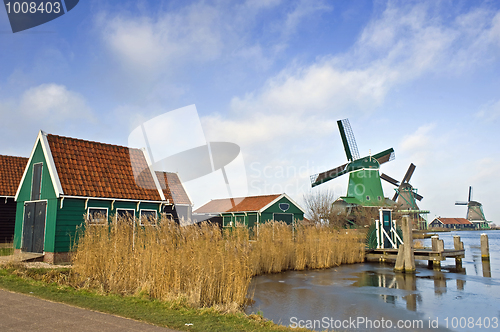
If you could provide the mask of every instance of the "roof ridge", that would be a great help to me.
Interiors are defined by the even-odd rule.
[[[25,159],[29,159],[29,157],[15,156],[8,155],[4,155],[0,154],[0,157],[4,157],[15,158]]]
[[[77,141],[85,142],[102,145],[106,146],[122,148],[127,149],[142,150],[139,148],[133,148],[115,144],[106,143],[95,141],[77,138],[52,134],[46,133],[48,134],[45,135],[50,136],[57,138],[67,139]]]
[[[243,199],[248,198],[265,197],[276,196],[280,196],[283,194],[268,194],[266,195],[258,195],[248,196],[232,197],[222,198],[210,199],[213,200],[221,200],[234,199],[238,199],[242,198]]]

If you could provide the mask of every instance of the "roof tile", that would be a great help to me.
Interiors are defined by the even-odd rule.
[[[0,155],[0,196],[15,196],[26,166],[29,158],[8,156]]]
[[[101,143],[48,134],[47,138],[65,196],[77,196],[128,199],[149,200],[157,201],[161,200],[147,163],[141,150]],[[134,174],[134,170],[140,170],[139,174]]]
[[[256,211],[261,209],[282,195],[280,194],[276,194],[272,195],[265,195],[244,197],[234,198],[218,199],[212,200],[206,204],[197,209],[194,213],[212,213],[233,212]]]

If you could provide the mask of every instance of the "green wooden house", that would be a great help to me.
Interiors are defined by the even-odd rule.
[[[191,202],[176,173],[154,172],[143,150],[47,134],[40,131],[25,169],[15,197],[17,205],[14,239],[14,251],[34,252],[44,254],[44,261],[53,263],[69,260],[69,251],[74,240],[77,228],[85,222],[90,226],[112,221],[112,216],[127,216],[141,224],[145,217],[154,221],[163,213],[175,220],[191,218]]]
[[[194,215],[199,216],[204,214],[206,220],[216,217],[222,218],[222,227],[243,226],[253,227],[257,224],[269,221],[282,221],[288,224],[292,224],[295,220],[303,220],[305,211],[286,194],[276,194],[272,195],[264,195],[234,198],[218,199],[212,200],[194,211]]]

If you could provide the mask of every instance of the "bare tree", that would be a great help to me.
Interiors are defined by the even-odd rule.
[[[306,215],[309,220],[314,223],[335,224],[338,218],[338,211],[334,210],[333,203],[335,202],[336,198],[332,191],[328,190],[321,191],[320,190],[313,192],[312,191],[305,195],[303,197],[305,203],[306,211]]]

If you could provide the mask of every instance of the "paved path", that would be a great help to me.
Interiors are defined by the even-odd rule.
[[[65,331],[149,331],[176,332],[173,330],[159,327],[125,318],[120,317],[79,308],[68,305],[40,299],[30,296],[11,292],[0,289],[0,331]]]

